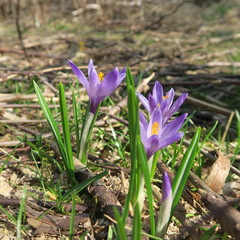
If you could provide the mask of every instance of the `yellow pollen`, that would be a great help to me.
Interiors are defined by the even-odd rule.
[[[167,99],[168,97],[169,99],[169,95],[165,95],[167,96],[163,96],[163,100]]]
[[[160,103],[159,104],[158,102],[157,107],[160,107]]]
[[[99,72],[98,75],[100,82],[102,82],[104,78],[104,74],[101,72]]]
[[[151,134],[153,135],[157,135],[160,129],[160,124],[158,122],[154,122],[152,126],[152,129]]]

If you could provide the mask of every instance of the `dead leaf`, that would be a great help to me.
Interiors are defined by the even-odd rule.
[[[226,179],[229,173],[230,167],[230,162],[229,158],[225,156],[220,152],[217,153],[218,157],[214,164],[213,163],[211,171],[206,180],[206,183],[214,192],[219,193],[223,187]]]

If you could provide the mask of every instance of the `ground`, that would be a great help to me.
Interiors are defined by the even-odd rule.
[[[106,73],[115,68],[129,67],[140,90],[146,96],[151,90],[155,81],[159,81],[167,92],[172,86],[178,96],[187,91],[190,95],[178,113],[187,113],[190,118],[184,129],[184,140],[176,146],[169,147],[161,152],[160,159],[168,165],[159,164],[153,183],[154,194],[156,198],[154,207],[157,212],[161,201],[161,178],[163,171],[171,170],[174,174],[198,126],[202,128],[200,152],[196,158],[184,192],[164,239],[238,239],[240,182],[239,174],[240,121],[238,113],[240,86],[239,74],[240,62],[239,4],[237,0],[207,1],[209,3],[197,5],[192,1],[144,1],[139,5],[129,2],[102,1],[95,4],[84,5],[84,1],[21,1],[0,3],[1,10],[0,35],[0,191],[0,239],[13,239],[20,234],[23,239],[68,239],[71,211],[71,201],[61,202],[60,197],[69,187],[66,174],[47,122],[37,100],[33,85],[34,79],[42,91],[56,120],[60,121],[58,88],[61,81],[64,85],[66,92],[70,123],[73,130],[72,89],[75,94],[80,113],[84,113],[89,98],[66,62],[69,58],[85,72],[90,58],[94,61],[98,72]],[[116,204],[124,205],[129,185],[129,169],[128,116],[126,83],[124,81],[113,94],[103,102],[93,133],[89,151],[89,174],[98,174],[108,169],[108,174],[102,178],[103,188],[86,187],[76,198],[76,214],[74,224],[74,236],[78,239],[106,239],[114,220],[108,210],[108,198]],[[149,214],[146,206],[143,212],[143,230],[149,233]],[[178,162],[170,161],[176,153]],[[76,148],[73,143],[73,152],[76,157]],[[228,206],[221,196],[227,199]],[[75,136],[71,140],[75,144]]]

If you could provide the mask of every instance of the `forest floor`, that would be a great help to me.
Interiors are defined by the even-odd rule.
[[[58,193],[66,191],[68,185],[66,175],[61,169],[62,163],[52,144],[53,140],[49,127],[37,100],[33,85],[33,80],[37,81],[57,120],[59,111],[58,92],[59,81],[65,86],[70,117],[73,122],[71,89],[76,90],[77,99],[84,111],[88,98],[66,61],[71,58],[85,73],[90,57],[97,67],[96,71],[106,73],[115,68],[129,67],[136,81],[142,76],[139,90],[146,96],[151,90],[155,81],[159,81],[167,92],[172,86],[179,97],[180,93],[188,92],[189,96],[179,113],[187,112],[191,117],[186,128],[181,152],[185,151],[198,126],[202,127],[202,141],[207,137],[196,160],[179,208],[171,222],[165,239],[235,239],[239,236],[240,160],[240,120],[236,112],[240,107],[240,25],[239,6],[236,1],[221,1],[208,6],[199,6],[189,3],[163,5],[155,15],[150,18],[155,6],[150,6],[139,10],[129,7],[104,8],[104,14],[93,9],[83,13],[69,9],[50,15],[51,11],[44,13],[38,21],[21,9],[20,15],[7,16],[0,21],[0,202],[0,239],[14,239],[18,233],[19,211],[24,192],[27,196],[20,231],[23,239],[67,239],[69,232],[71,203],[58,203]],[[114,94],[103,102],[93,133],[89,151],[89,167],[95,174],[107,169],[109,173],[103,179],[105,186],[123,206],[127,191],[129,176],[129,155],[127,119],[126,84],[123,82]],[[98,198],[89,189],[82,191],[77,201],[75,223],[75,239],[107,239],[109,227],[113,220],[98,204]],[[236,208],[226,209],[226,205],[215,209],[205,202],[209,200],[205,195],[209,193],[207,187],[213,188],[222,204],[222,196],[227,199],[229,206],[233,204]],[[148,232],[148,211],[144,208],[144,230]],[[206,177],[214,170],[218,172],[213,182],[206,181]],[[120,156],[117,143],[119,143],[124,156]],[[160,186],[156,181],[156,192],[160,191]],[[175,172],[175,164],[168,164]],[[216,213],[220,211],[226,212],[223,216]],[[156,178],[161,178],[160,169]],[[192,190],[202,188],[204,192]],[[173,148],[169,147],[169,152],[173,153]],[[143,10],[146,17],[141,16]]]

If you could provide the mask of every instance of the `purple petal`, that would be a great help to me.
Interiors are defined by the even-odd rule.
[[[97,99],[94,99],[93,96],[90,100],[90,107],[89,111],[94,114],[95,114],[98,107],[100,103],[101,102]]]
[[[171,135],[176,133],[181,127],[183,123],[187,116],[187,113],[180,116],[181,117],[176,118],[172,121],[164,126],[162,130],[162,133],[161,133],[164,138],[167,138],[171,136]]]
[[[173,112],[176,112],[180,107],[183,103],[187,97],[188,95],[188,93],[184,93],[175,101],[170,110]]]
[[[100,81],[97,73],[93,65],[93,63],[92,59],[90,59],[88,67],[88,74],[89,80],[89,84],[91,87],[91,89],[93,89],[99,85],[100,83]],[[95,96],[95,93],[94,94]]]
[[[145,150],[146,151],[149,145],[148,142],[147,133],[145,129],[143,124],[140,122],[140,130],[141,140],[144,146]]]
[[[149,113],[150,111],[149,102],[148,101],[141,93],[137,93],[137,95],[140,101],[144,106]]]
[[[152,113],[154,110],[158,105],[158,104],[155,98],[153,98],[153,97],[150,93],[148,99],[150,111]]]
[[[172,191],[171,182],[169,177],[167,173],[168,172],[164,172],[163,176],[162,191],[162,202],[166,201],[167,198],[171,198],[172,196]]]
[[[126,67],[125,67],[120,71],[119,72],[119,84],[123,81],[126,76]]]
[[[153,96],[156,100],[158,104],[159,102],[161,105],[163,98],[163,90],[162,86],[159,82],[155,82],[155,84],[153,88]]]
[[[140,124],[141,122],[143,126],[145,131],[147,132],[148,124],[148,123],[145,117],[142,112],[139,111],[139,116]]]
[[[166,122],[177,110],[178,112],[178,110],[181,106],[185,100],[188,95],[188,93],[185,93],[183,94],[177,99],[169,110],[165,117],[164,121]]]
[[[175,93],[174,89],[170,89],[165,96],[168,97],[162,101],[161,108],[164,113],[165,114],[170,108],[172,104]]]
[[[101,98],[103,97],[104,99],[107,95],[108,96],[115,90],[119,83],[118,80],[119,76],[119,72],[117,68],[115,68],[115,69],[108,73],[104,78],[100,85],[97,93],[100,97]]]
[[[77,77],[84,87],[88,93],[89,95],[89,83],[87,79],[80,69],[70,60],[68,60],[70,66]]]
[[[168,146],[182,138],[184,134],[180,132],[176,133],[173,135],[165,139],[161,139],[161,141],[156,150],[157,151]]]
[[[151,115],[149,124],[147,132],[148,137],[150,137],[152,134],[152,130],[153,124],[158,124],[159,128],[160,129],[158,133],[160,133],[162,126],[162,114],[160,108],[155,108],[155,109]]]
[[[140,128],[140,130],[141,140],[145,148],[145,151],[148,147],[148,138],[147,133],[148,123],[142,112],[139,111]]]
[[[155,154],[157,150],[159,150],[160,140],[158,136],[157,135],[153,135],[149,138],[148,139],[148,145],[146,151],[147,157],[149,160],[151,156]]]

